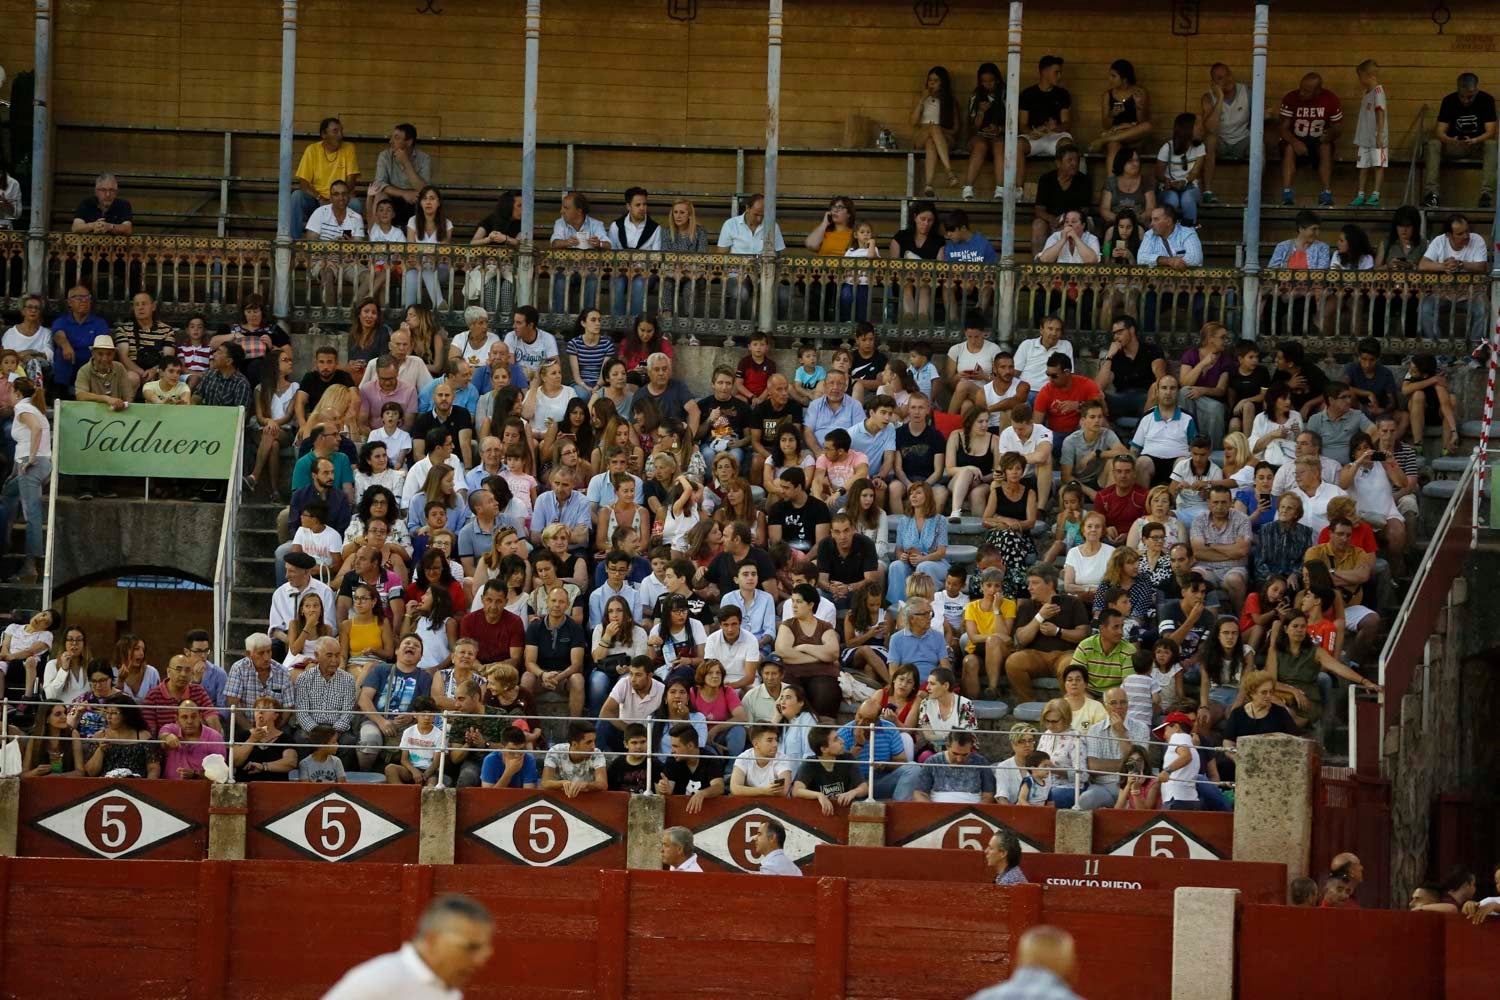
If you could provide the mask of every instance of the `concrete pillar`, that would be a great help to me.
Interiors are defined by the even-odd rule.
[[[50,118],[50,100],[52,73],[51,49],[53,17],[51,0],[35,0],[35,76],[32,114],[33,124],[31,159],[30,221],[28,235],[26,288],[29,294],[45,295],[47,278],[47,235],[49,227],[52,126]],[[12,114],[21,114],[20,109],[13,109]]]
[[[781,64],[783,29],[783,0],[769,0],[768,21],[766,118],[766,145],[764,157],[764,214],[758,311],[758,327],[768,331],[774,330],[777,295],[776,277],[777,177],[779,162],[779,120]]]
[[[420,806],[419,863],[426,865],[442,864],[449,865],[454,863],[456,836],[457,806],[457,788],[436,787],[422,789]]]
[[[248,785],[236,783],[211,785],[210,794],[208,856],[209,860],[244,860],[246,847],[248,804]]]
[[[19,822],[20,798],[19,794],[21,782],[18,777],[0,778],[0,857],[16,856]]]
[[[851,805],[848,821],[848,846],[873,847],[885,847],[885,822],[886,804],[880,800],[855,800]]]
[[[1235,976],[1235,908],[1238,889],[1179,887],[1174,892],[1172,975],[1172,1000],[1233,1000]]]
[[[1011,0],[1009,13],[1006,76],[1005,160],[1002,178],[996,178],[1003,186],[1003,193],[1000,272],[995,302],[997,334],[1000,342],[1009,346],[1014,340],[1016,279],[1014,253],[1017,203],[1020,193],[1016,186],[1017,173],[1020,66],[1023,3],[1019,0]]]
[[[1264,128],[1266,97],[1267,51],[1269,28],[1269,3],[1257,3],[1254,12],[1252,51],[1252,75],[1250,120],[1251,126],[1246,203],[1243,218],[1243,278],[1241,310],[1242,319],[1240,337],[1245,340],[1255,340],[1258,326],[1256,299],[1258,295],[1260,262],[1259,257],[1262,180],[1265,167]]]
[[[282,0],[282,52],[278,149],[277,233],[275,241],[273,259],[272,311],[277,319],[290,318],[291,306],[292,241],[302,235],[292,232],[293,141],[296,83],[296,51],[298,20],[298,0]]]
[[[1314,742],[1286,735],[1253,736],[1239,741],[1236,762],[1236,795],[1233,840],[1233,860],[1285,863],[1289,880],[1308,874],[1316,776],[1320,761]]]
[[[515,300],[517,306],[533,304],[534,266],[534,211],[536,180],[536,155],[539,45],[541,0],[527,0],[525,15],[525,53],[523,95],[523,134],[521,186],[522,208],[520,243],[517,256]]]
[[[632,795],[628,801],[627,822],[627,868],[634,870],[661,870],[660,851],[661,835],[665,827],[665,798],[655,794],[645,795]]]
[[[1054,853],[1093,854],[1093,815],[1091,811],[1070,809],[1057,809],[1055,817]]]

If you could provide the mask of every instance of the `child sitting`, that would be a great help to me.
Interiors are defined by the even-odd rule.
[[[403,731],[399,745],[399,761],[385,767],[386,782],[392,784],[410,783],[425,787],[438,787],[439,781],[438,754],[446,752],[446,739],[444,730],[435,725],[437,706],[431,696],[422,696],[412,700],[411,709],[416,721]],[[451,776],[445,776],[445,781],[451,784]]]
[[[1017,805],[1042,806],[1048,804],[1050,796],[1049,784],[1050,780],[1051,757],[1042,751],[1032,751],[1026,759],[1027,773],[1022,777],[1017,801]]]

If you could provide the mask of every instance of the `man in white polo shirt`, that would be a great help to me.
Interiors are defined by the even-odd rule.
[[[1167,483],[1176,460],[1190,455],[1189,442],[1198,435],[1194,419],[1178,406],[1180,384],[1175,376],[1166,375],[1157,382],[1157,406],[1142,416],[1129,447],[1137,459],[1137,481],[1145,487]]]
[[[758,193],[750,196],[743,213],[727,220],[721,228],[715,249],[715,253],[748,256],[759,255],[764,247],[764,197]],[[754,279],[751,272],[729,271],[725,280],[726,301],[737,300],[740,313],[753,308],[755,293]],[[786,246],[779,225],[774,228],[773,245],[776,253],[785,252]],[[778,290],[778,307],[782,306],[785,298],[785,290]]]

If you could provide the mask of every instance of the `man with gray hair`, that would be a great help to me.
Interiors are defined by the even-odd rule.
[[[649,399],[655,404],[663,420],[681,421],[686,423],[689,437],[696,437],[700,416],[699,407],[691,392],[683,382],[673,377],[673,360],[665,354],[657,352],[647,358],[647,384],[638,389],[628,402],[622,415],[628,420],[638,400]]]
[[[448,716],[449,731],[448,742],[451,766],[457,768],[457,788],[478,787],[481,783],[483,762],[490,752],[499,752],[504,744],[504,733],[511,720],[496,708],[484,704],[479,680],[472,676],[458,684],[454,694],[455,712]],[[478,641],[466,637],[458,640],[452,649],[454,665],[477,670]]]
[[[917,669],[920,684],[925,684],[929,675],[938,667],[950,667],[947,647],[942,630],[933,628],[933,610],[931,602],[923,598],[916,598],[907,603],[907,627],[896,632],[892,637],[889,648],[889,667],[892,671],[899,665],[912,665]]]
[[[462,988],[485,966],[493,951],[494,919],[482,904],[466,896],[451,894],[437,897],[425,910],[418,923],[414,939],[401,945],[398,951],[380,955],[349,970],[326,994],[322,1000],[460,1000]]]
[[[246,655],[231,666],[225,690],[225,703],[227,708],[238,711],[238,718],[234,722],[234,729],[241,733],[249,733],[253,727],[252,709],[258,698],[267,697],[276,699],[284,709],[290,709],[295,703],[292,678],[289,670],[272,657],[272,638],[265,633],[258,632],[248,635],[245,641]]]
[[[1423,206],[1431,208],[1440,205],[1440,170],[1442,160],[1482,158],[1480,208],[1493,206],[1497,153],[1497,106],[1493,96],[1479,89],[1479,77],[1470,71],[1457,77],[1457,89],[1443,98],[1437,113],[1433,136],[1426,141],[1423,177],[1424,189]]]
[[[663,830],[660,840],[660,854],[662,865],[666,870],[676,872],[703,872],[694,849],[694,839],[691,830],[682,826],[674,826]]]
[[[293,683],[293,703],[298,707],[295,713],[294,742],[311,744],[317,742],[311,735],[320,726],[330,727],[337,732],[339,746],[353,748],[357,740],[353,719],[357,690],[353,675],[342,669],[343,661],[340,639],[326,635],[312,643],[316,667],[304,671]],[[313,752],[310,747],[298,748],[299,758]]]
[[[75,212],[70,231],[80,234],[103,234],[129,236],[133,231],[133,211],[129,202],[118,197],[119,185],[115,175],[105,172],[96,177],[93,196],[82,199]]]

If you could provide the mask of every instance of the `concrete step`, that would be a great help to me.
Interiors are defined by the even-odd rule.
[[[268,528],[247,528],[241,527],[236,534],[237,552],[241,558],[272,558],[281,541],[274,527]]]
[[[259,587],[237,586],[230,600],[230,614],[232,618],[258,619],[263,622],[268,617],[274,588],[268,587]]]
[[[264,502],[253,502],[251,503],[242,503],[239,509],[238,524],[240,528],[275,528],[277,514],[285,508],[286,504],[272,504]]]
[[[267,557],[242,557],[238,562],[236,573],[236,589],[244,587],[270,588],[275,586],[275,566],[274,559]]]

